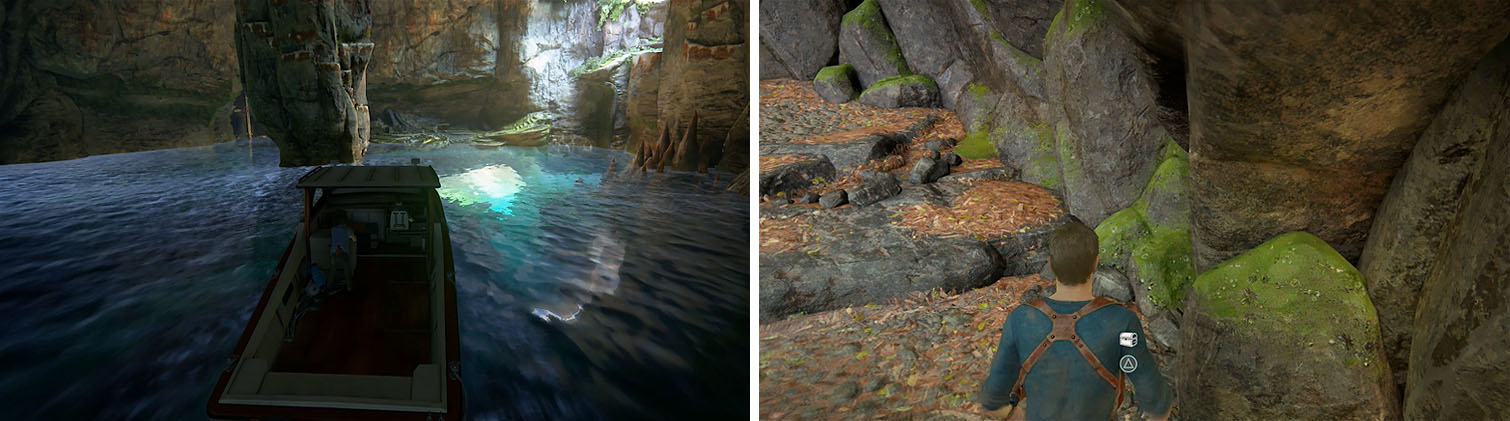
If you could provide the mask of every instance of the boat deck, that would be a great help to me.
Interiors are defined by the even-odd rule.
[[[271,371],[308,373],[397,376],[410,376],[417,365],[431,363],[431,325],[425,261],[422,257],[364,257],[359,257],[353,278],[355,290],[349,293],[342,291],[327,299],[315,310],[304,314],[299,322],[293,341],[284,345],[272,365]]]

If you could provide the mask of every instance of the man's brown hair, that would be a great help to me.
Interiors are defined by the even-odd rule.
[[[1073,220],[1053,231],[1049,240],[1049,251],[1051,268],[1060,283],[1067,285],[1078,285],[1084,283],[1096,269],[1099,243],[1096,233],[1078,220]]]

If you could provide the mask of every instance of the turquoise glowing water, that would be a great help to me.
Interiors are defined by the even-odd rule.
[[[441,174],[456,263],[464,381],[469,419],[678,418],[723,419],[746,417],[748,408],[748,206],[745,197],[721,192],[731,177],[724,173],[716,186],[704,175],[678,174],[652,176],[603,174],[611,158],[621,167],[631,158],[622,152],[591,148],[479,149],[464,145],[424,151],[372,150],[368,164],[402,164],[417,156]],[[299,218],[299,193],[291,185],[308,168],[278,168],[275,147],[263,139],[249,149],[246,143],[92,157],[70,161],[0,166],[0,333],[0,419],[203,419],[205,402]]]

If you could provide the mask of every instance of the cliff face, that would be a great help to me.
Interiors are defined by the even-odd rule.
[[[748,2],[476,0],[409,2],[331,1],[331,16],[347,16],[330,32],[328,62],[340,66],[323,73],[310,60],[302,71],[279,65],[285,52],[300,50],[312,41],[293,37],[262,14],[248,20],[247,35],[259,40],[239,57],[236,44],[238,9],[253,14],[272,2],[167,0],[149,3],[91,0],[56,3],[22,0],[0,6],[0,163],[58,160],[100,154],[201,145],[230,140],[247,130],[231,101],[243,93],[242,61],[255,62],[246,73],[259,83],[245,89],[254,126],[276,139],[291,139],[290,132],[319,132],[321,152],[305,151],[289,165],[357,159],[367,138],[367,114],[392,109],[466,129],[495,130],[541,110],[552,117],[552,140],[606,146],[628,137],[636,126],[654,136],[661,108],[677,111],[667,114],[685,127],[692,109],[703,107],[698,138],[720,152],[723,141],[744,142],[748,137],[728,135],[747,103],[745,38]],[[656,59],[626,55],[624,60],[602,60],[618,53],[664,48],[693,53]],[[661,40],[674,10],[681,38]],[[608,63],[584,76],[581,67],[595,62]],[[305,106],[319,102],[331,102],[330,109]],[[306,79],[309,86],[291,84]]]
[[[212,120],[227,113],[239,87],[233,42],[234,12],[224,1],[182,0],[156,3],[87,1],[70,2],[14,1],[0,4],[0,164],[77,158],[88,155],[200,145],[231,139],[229,124],[212,125]]]
[[[238,3],[236,43],[241,74],[251,115],[278,145],[281,166],[318,165],[329,161],[360,162],[367,146],[370,120],[365,91],[365,71],[373,47],[367,36],[371,20],[370,5],[366,0],[345,0],[337,2],[270,2],[263,0],[246,0]]]

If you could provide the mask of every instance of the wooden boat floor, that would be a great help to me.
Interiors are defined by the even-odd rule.
[[[416,365],[431,363],[431,322],[424,258],[361,257],[352,278],[356,289],[352,292],[340,292],[320,304],[318,309],[303,315],[292,342],[284,344],[270,370],[280,372],[397,376],[411,376]]]

